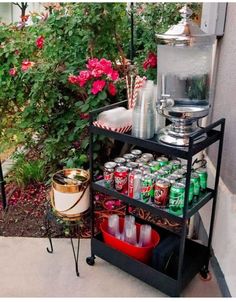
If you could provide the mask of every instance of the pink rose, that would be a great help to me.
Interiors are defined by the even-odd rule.
[[[103,70],[104,74],[108,75],[112,73],[112,62],[108,60],[107,60],[104,58],[102,58],[99,63],[101,69]]]
[[[42,36],[41,36],[37,38],[36,42],[35,42],[38,49],[42,49],[44,45],[44,40],[46,39]]]
[[[78,84],[78,77],[73,75],[70,75],[68,78],[68,82],[72,84]]]
[[[145,60],[143,64],[144,71],[145,69],[146,71],[149,67],[149,61],[147,60]]]
[[[156,68],[157,66],[157,58],[156,54],[152,53],[149,53],[148,57],[147,58],[144,62],[143,65],[143,67],[146,71],[149,68]]]
[[[16,68],[11,68],[9,71],[10,76],[15,77],[17,75],[17,71]]]
[[[118,80],[119,76],[119,74],[116,70],[112,70],[111,74],[109,74],[109,77],[114,81]]]
[[[157,67],[157,55],[153,53],[150,53],[148,57],[149,63],[151,68],[153,68]]]
[[[80,72],[78,78],[77,76],[78,83],[80,87],[83,87],[86,83],[91,77],[91,72],[88,70],[83,70],[81,71]]]
[[[104,73],[104,71],[102,65],[101,65],[98,63],[95,68],[91,71],[92,76],[97,78],[102,76]]]
[[[23,60],[21,67],[21,69],[23,72],[27,71],[27,70],[35,65],[35,63],[31,61],[27,60]]]
[[[97,94],[97,93],[102,91],[106,84],[107,83],[103,80],[97,80],[93,82],[91,91],[93,95]]]
[[[113,83],[109,83],[108,86],[108,91],[110,95],[115,96],[117,92],[115,85]]]
[[[85,120],[89,119],[89,114],[87,113],[82,113],[81,112],[80,117],[82,120]]]
[[[88,65],[87,63],[86,67],[91,70],[95,68],[96,68],[97,64],[99,61],[97,58],[93,58],[95,59],[89,59],[88,61]]]

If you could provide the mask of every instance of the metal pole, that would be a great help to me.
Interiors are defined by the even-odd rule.
[[[183,213],[183,221],[181,234],[180,241],[179,253],[178,268],[178,294],[180,294],[182,286],[182,285],[183,263],[185,250],[185,246],[187,231],[187,218],[186,218],[188,210],[188,201],[190,182],[192,163],[192,154],[193,144],[193,140],[190,136],[189,149],[188,148],[187,164],[186,185],[184,202]]]
[[[133,14],[134,4],[132,1],[130,5],[131,22],[131,35],[130,50],[130,55],[131,65],[133,65],[133,60],[135,55],[134,44],[134,18]]]
[[[89,152],[90,170],[90,179],[91,183],[90,188],[90,198],[91,216],[91,236],[93,239],[94,235],[94,207],[93,194],[92,183],[94,179],[93,178],[93,134],[90,129],[89,140]],[[92,114],[90,114],[89,121],[89,126],[91,127],[93,124],[93,118]]]
[[[223,120],[221,126],[221,135],[218,150],[218,155],[216,173],[215,180],[214,193],[215,191],[213,201],[211,218],[209,234],[208,245],[208,250],[209,256],[207,260],[207,264],[206,266],[208,270],[209,259],[211,255],[211,245],[213,232],[213,228],[214,224],[216,207],[217,197],[218,185],[219,183],[220,171],[222,156],[223,144],[224,136],[225,124],[225,120]]]
[[[5,181],[4,181],[2,168],[1,159],[0,161],[0,186],[2,198],[3,208],[4,210],[7,206],[7,204],[5,190]]]

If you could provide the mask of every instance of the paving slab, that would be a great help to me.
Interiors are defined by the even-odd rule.
[[[54,253],[52,254],[47,253],[48,239],[44,238],[4,237],[0,237],[0,266],[1,270],[0,279],[0,296],[3,297],[166,297],[163,293],[128,274],[99,258],[96,258],[96,262],[94,266],[88,266],[85,260],[90,254],[90,239],[82,239],[80,252],[79,265],[80,277],[75,276],[74,261],[71,246],[69,239],[53,239]],[[189,297],[222,297],[214,275],[212,280],[207,282],[201,280],[197,275],[184,291],[182,296]]]

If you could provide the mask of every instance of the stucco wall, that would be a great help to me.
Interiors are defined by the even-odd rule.
[[[8,24],[12,22],[16,22],[21,20],[20,19],[21,11],[19,7],[9,2],[4,2],[6,3],[0,3],[0,20]],[[30,12],[40,12],[45,10],[40,2],[29,2],[28,5],[26,12],[27,15]]]
[[[11,19],[12,14],[11,7],[11,3],[0,3],[0,21],[7,23],[7,24],[12,22],[12,17]]]
[[[221,176],[224,182],[232,193],[236,194],[236,119],[236,3],[230,3],[228,4],[225,28],[225,33],[222,39],[219,40],[218,45],[219,57],[215,90],[215,97],[212,112],[212,122],[222,117],[226,117],[226,127],[222,163]],[[216,156],[216,148],[211,148],[209,155],[214,163]]]
[[[216,76],[215,93],[211,117],[213,122],[222,117],[226,117],[226,126],[221,171],[221,177],[219,185],[215,220],[212,245],[217,259],[223,273],[230,292],[233,297],[236,297],[236,263],[235,259],[236,249],[236,241],[235,237],[236,231],[236,168],[236,113],[236,3],[228,3],[225,27],[225,34],[218,42],[218,64]],[[209,151],[208,167],[209,179],[209,187],[213,187],[215,172],[216,146],[212,146]],[[200,214],[204,225],[208,232],[209,226],[211,210],[211,203],[209,203],[200,210]]]

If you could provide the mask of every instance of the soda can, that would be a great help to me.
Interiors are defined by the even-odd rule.
[[[148,165],[150,168],[150,172],[153,173],[157,171],[158,171],[159,167],[159,163],[156,161],[151,161],[151,163],[150,161]]]
[[[114,188],[114,173],[116,165],[116,163],[114,162],[106,162],[104,165],[104,170],[103,174],[104,178],[104,184],[106,188]]]
[[[159,170],[157,174],[157,178],[159,179],[162,178],[166,178],[167,177],[167,173],[165,171],[161,170]]]
[[[164,167],[162,166],[168,165],[169,161],[168,158],[167,158],[163,156],[159,157],[158,156],[157,160],[159,164],[159,168]]]
[[[167,207],[168,200],[169,196],[170,182],[166,179],[157,179],[155,183],[154,192],[154,203],[160,207],[165,208],[163,207]]]
[[[170,189],[169,200],[169,204],[170,212],[175,213],[173,214],[178,215],[182,214],[182,210],[184,206],[185,189],[185,185],[183,183],[177,182],[176,183],[172,185]]]
[[[114,175],[115,189],[119,192],[123,194],[127,194],[128,190],[128,175],[129,169],[125,166],[118,166],[115,170]]]
[[[166,176],[170,175],[172,171],[172,167],[169,165],[165,165],[167,166],[163,166],[161,169],[162,172],[163,170],[166,174]]]
[[[126,161],[127,162],[132,162],[136,160],[136,158],[133,154],[129,153],[127,153],[123,155],[123,157]]]
[[[198,174],[199,173],[192,172],[191,175],[191,181],[193,182],[194,188],[194,193],[193,191],[194,196],[198,196],[200,192],[200,178]]]
[[[150,153],[143,153],[141,158],[145,159],[147,162],[153,161],[154,159],[153,155]]]
[[[181,161],[177,159],[173,160],[172,160],[168,163],[171,165],[172,169],[172,171],[173,171],[177,170],[181,168]]]
[[[152,201],[153,189],[153,176],[150,174],[146,174],[142,176],[141,181],[141,191],[140,200],[145,203],[151,202]]]
[[[135,169],[129,173],[128,180],[128,196],[135,199],[139,200],[141,195],[141,187],[142,171],[138,169]]]
[[[194,194],[194,184],[192,180],[190,179],[189,194],[188,199],[188,203],[191,204],[193,200]],[[180,183],[184,184],[184,185],[186,189],[186,178],[184,178],[180,180]]]
[[[185,170],[181,168],[182,169],[175,170],[172,174],[172,175],[176,175],[180,177],[178,178],[182,178],[186,173]]]
[[[139,168],[139,164],[135,162],[128,162],[126,165],[127,169],[128,167],[130,172],[131,171],[135,169],[138,169]]]
[[[136,159],[136,161],[134,162],[145,164],[147,163],[147,161],[141,157],[141,158]]]
[[[136,158],[136,159],[141,157],[142,155],[142,151],[138,149],[133,149],[133,151],[132,149],[130,153],[134,155]]]
[[[146,165],[145,165],[141,167],[140,168],[141,172],[142,170],[143,175],[148,174],[150,174],[150,167]]]
[[[179,177],[178,175],[174,175],[172,174],[167,177],[167,178],[171,185],[172,185],[177,181],[181,179],[182,175]]]
[[[124,166],[126,164],[126,160],[122,157],[116,157],[114,160],[114,161],[117,165],[118,166]]]
[[[205,191],[207,187],[207,180],[208,176],[207,169],[205,168],[198,168],[195,172],[199,175],[200,181],[200,187],[201,191]]]

